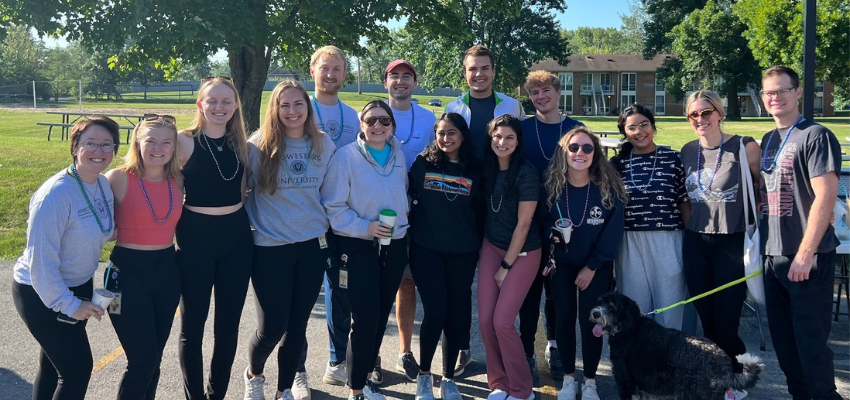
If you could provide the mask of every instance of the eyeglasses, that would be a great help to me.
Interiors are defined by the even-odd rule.
[[[716,111],[717,110],[713,108],[710,108],[699,111],[695,111],[688,114],[687,113],[687,117],[691,120],[696,120],[700,117],[704,119],[707,119],[712,113]]]
[[[204,83],[215,80],[226,81],[233,82],[233,78],[226,76],[208,76],[200,79],[200,83]]]
[[[594,146],[591,144],[584,144],[580,145],[576,143],[573,143],[568,145],[568,151],[572,153],[578,153],[580,149],[583,153],[588,154],[592,154],[594,151]]]
[[[401,75],[394,73],[387,75],[387,79],[393,81],[399,81],[410,82],[414,80],[414,76],[411,74],[406,73]]]
[[[386,127],[391,125],[393,120],[388,116],[384,116],[378,117],[370,116],[362,120],[366,125],[370,127],[374,126],[377,121],[382,125]]]
[[[650,123],[645,121],[637,125],[629,125],[625,126],[625,130],[628,132],[633,133],[638,131],[639,129],[643,131],[646,131],[651,125]]]
[[[108,153],[112,152],[115,148],[115,144],[109,142],[100,144],[93,142],[85,142],[81,144],[85,150],[89,152],[96,152],[99,148],[103,153]]]
[[[144,122],[154,122],[161,121],[168,124],[175,125],[176,123],[176,118],[171,115],[164,115],[156,114],[150,113],[152,114],[145,114],[143,117]]]
[[[797,89],[797,86],[792,86],[791,88],[775,90],[768,91],[760,90],[760,95],[764,97],[773,98],[784,98],[788,96],[793,90]]]

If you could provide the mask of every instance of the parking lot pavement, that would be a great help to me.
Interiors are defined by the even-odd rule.
[[[23,400],[31,398],[32,386],[37,368],[38,346],[16,313],[11,299],[12,261],[1,261],[0,266],[0,299],[4,300],[0,308],[0,399]],[[119,382],[126,366],[126,359],[110,323],[105,319],[99,322],[93,319],[87,326],[96,367],[89,386],[87,399],[115,399]],[[314,400],[346,398],[349,392],[343,387],[327,385],[321,380],[327,360],[327,330],[324,320],[324,306],[321,293],[317,299],[308,328],[307,336],[310,344],[307,365]],[[765,322],[766,351],[759,351],[759,334],[756,316],[746,311],[741,324],[740,333],[750,352],[761,357],[766,366],[760,382],[747,399],[761,400],[790,398],[785,390],[784,377],[778,367]],[[398,334],[393,313],[390,319],[381,353],[385,379],[382,387],[388,398],[413,399],[416,387],[394,369],[398,350]],[[227,399],[241,399],[243,395],[242,373],[247,365],[247,344],[257,325],[253,293],[250,289],[240,325],[239,349],[233,367]],[[177,357],[177,346],[180,317],[176,317],[162,363],[157,399],[170,400],[183,399],[182,378]],[[846,398],[850,395],[850,324],[846,315],[832,325],[830,344],[835,354],[836,383],[842,396]],[[476,328],[473,328],[472,347],[474,362],[457,381],[462,393],[469,398],[485,398],[489,392],[484,365],[484,351]],[[539,399],[553,399],[561,383],[550,380],[544,354],[545,339],[540,328],[536,343],[542,388],[535,388]],[[617,399],[616,389],[608,362],[606,345],[598,374],[599,395],[603,399]],[[277,372],[276,357],[274,353],[270,358],[265,371],[268,383],[265,392],[267,399],[272,399],[276,390]],[[213,336],[211,321],[208,321],[204,344],[205,366],[209,366]],[[418,357],[418,330],[422,315],[421,303],[418,308],[413,343],[414,354]],[[434,372],[442,370],[441,351],[437,351],[433,365]],[[580,350],[576,367],[581,371]],[[103,273],[102,268],[95,276],[98,282]],[[473,327],[477,327],[477,316],[473,315]]]

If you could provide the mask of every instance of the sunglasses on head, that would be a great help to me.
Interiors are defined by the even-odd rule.
[[[370,117],[366,117],[363,121],[368,126],[374,126],[376,122],[378,122],[382,125],[386,127],[387,126],[391,126],[392,122],[391,118],[388,116],[374,117],[376,116],[368,116]]]
[[[687,117],[691,120],[697,120],[699,116],[700,117],[704,119],[708,118],[712,113],[716,111],[717,110],[713,108],[709,108],[699,111],[695,111],[688,114]]]
[[[163,115],[150,113],[144,115],[143,118],[144,122],[154,122],[161,121],[173,125],[176,123],[175,117],[171,115]]]
[[[227,81],[231,82],[234,80],[230,77],[226,76],[208,76],[200,79],[200,83],[205,83],[214,80]]]
[[[594,151],[594,146],[591,144],[584,144],[580,145],[576,143],[573,143],[568,145],[568,151],[572,153],[578,153],[579,151],[580,150],[586,154],[592,154]]]

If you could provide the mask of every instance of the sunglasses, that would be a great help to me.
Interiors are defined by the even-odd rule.
[[[144,114],[143,118],[144,122],[156,122],[161,121],[168,124],[175,125],[176,123],[176,118],[171,115],[164,115],[149,113],[151,114]]]
[[[591,144],[584,144],[580,145],[576,143],[573,143],[568,145],[568,151],[572,153],[578,153],[579,151],[580,150],[586,154],[592,154],[594,151],[594,146]]]
[[[694,121],[698,119],[698,117],[702,117],[703,119],[707,119],[712,113],[716,111],[717,110],[713,108],[709,108],[697,112],[697,111],[687,114],[687,116],[690,120],[694,120]]]
[[[233,78],[226,76],[208,76],[200,79],[200,83],[204,83],[215,80],[233,82]]]
[[[375,125],[376,122],[378,122],[382,125],[386,127],[386,126],[390,126],[392,123],[391,117],[387,116],[383,116],[379,117],[369,116],[370,117],[366,117],[363,121],[366,125],[370,127]]]

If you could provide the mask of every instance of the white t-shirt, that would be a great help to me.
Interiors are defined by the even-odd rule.
[[[436,120],[434,113],[414,103],[409,110],[403,111],[392,109],[396,124],[396,129],[394,133],[401,145],[401,149],[405,156],[406,162],[406,167],[408,171],[415,160],[417,155],[423,151],[434,139],[434,124]]]
[[[338,149],[350,143],[354,142],[359,131],[359,120],[357,112],[351,107],[340,100],[336,105],[325,105],[318,102],[311,98],[314,109],[314,121],[318,129],[322,130],[329,135]]]

